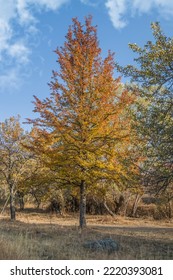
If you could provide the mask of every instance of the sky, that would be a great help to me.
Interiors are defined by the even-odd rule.
[[[173,37],[173,0],[66,0],[0,0],[0,122],[12,116],[20,115],[22,122],[29,118],[35,118],[33,111],[34,107],[32,102],[34,94],[42,100],[50,95],[50,90],[48,84],[51,80],[52,70],[56,70],[58,66],[56,62],[57,57],[54,50],[64,44],[65,38],[69,26],[72,22],[72,18],[77,17],[79,21],[84,22],[85,16],[92,15],[93,19],[93,25],[97,25],[98,36],[103,58],[107,55],[109,49],[115,53],[115,60],[121,65],[133,64],[134,55],[127,45],[130,43],[135,43],[141,47],[149,40],[153,40],[150,24],[156,21],[160,22],[161,28],[167,36]],[[120,76],[116,72],[115,76]]]

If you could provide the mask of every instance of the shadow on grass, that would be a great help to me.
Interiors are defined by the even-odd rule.
[[[0,244],[1,248],[3,243],[3,249],[1,249],[0,259],[27,259],[70,259],[135,259],[173,259],[173,228],[147,227],[118,226],[94,225],[90,225],[81,233],[78,228],[78,226],[72,225],[62,225],[60,220],[59,223],[49,222],[51,223],[28,223],[20,221],[11,222],[9,219],[0,219]],[[119,251],[109,254],[103,251],[94,251],[83,248],[83,242],[90,240],[96,240],[102,238],[111,238],[119,243]]]

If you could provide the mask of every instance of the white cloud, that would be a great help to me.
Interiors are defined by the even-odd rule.
[[[0,0],[0,87],[11,84],[13,87],[19,83],[19,78],[22,72],[25,71],[26,67],[30,61],[33,46],[37,39],[39,31],[38,28],[38,19],[35,15],[44,11],[57,11],[63,4],[70,2],[74,4],[75,1],[69,0]],[[154,10],[156,10],[161,15],[165,17],[173,16],[173,0],[77,0],[84,4],[96,6],[103,2],[107,10],[112,23],[115,28],[120,29],[126,26],[130,17],[132,17],[137,14],[146,14]],[[24,35],[20,35],[20,30],[21,30]],[[20,28],[15,28],[14,25],[18,27]]]
[[[2,19],[0,19],[0,54],[1,56],[1,51],[4,49],[6,49],[8,42],[9,38],[10,39],[12,35],[12,30],[9,24],[9,23]]]
[[[50,10],[55,11],[70,0],[0,0],[0,61],[1,65],[0,70],[0,88],[6,85],[14,87],[19,81],[20,72],[23,70],[22,65],[26,68],[26,64],[30,62],[30,55],[32,51],[31,41],[34,42],[34,36],[38,33],[37,24],[37,19],[35,15],[37,11],[38,12],[46,11]],[[14,28],[14,23],[20,27],[25,35],[20,36],[16,28]]]
[[[80,0],[81,2],[82,3],[86,5],[87,5],[95,7],[97,6],[100,0]]]
[[[20,24],[30,24],[31,22],[35,22],[35,19],[30,10],[30,5],[29,1],[25,0],[17,0],[16,5],[16,15],[18,16]]]
[[[19,41],[12,45],[11,46],[7,52],[11,57],[12,58],[13,58],[17,59],[18,63],[20,63],[25,64],[29,62],[29,56],[30,52],[31,52],[29,48],[28,49],[22,41]]]
[[[15,12],[15,2],[17,1],[13,0],[0,0],[0,17],[1,19],[6,21],[8,22],[13,16]]]
[[[21,72],[18,68],[17,66],[17,68],[11,67],[10,69],[6,69],[2,74],[1,72],[0,79],[0,87],[1,91],[5,90],[10,87],[11,88],[16,89],[20,88],[20,86],[22,82],[21,76],[20,73]]]
[[[62,5],[68,2],[68,0],[27,0],[30,1],[34,4],[39,5],[45,7],[50,10],[55,10],[59,9]]]
[[[136,14],[146,14],[154,10],[156,11],[162,16],[166,18],[170,18],[170,16],[173,16],[173,1],[171,0],[105,0],[105,5],[113,25],[116,29],[120,29],[126,26],[127,24],[127,18],[132,17]]]
[[[17,12],[19,16],[21,23],[25,23],[26,24],[37,21],[33,14],[33,10],[52,10],[54,11],[58,9],[64,4],[68,2],[70,0],[16,0],[16,4]]]
[[[153,1],[152,0],[148,1],[148,0],[143,1],[139,0],[133,0],[132,3],[133,1],[132,6],[132,10],[136,11],[134,12],[138,11],[142,13],[148,13],[151,9],[153,5]]]
[[[126,9],[126,0],[107,0],[105,5],[106,5],[111,20],[115,28],[119,29],[125,27],[127,23],[126,22],[123,18],[124,13],[125,15]]]

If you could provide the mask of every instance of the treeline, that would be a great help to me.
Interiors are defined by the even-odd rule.
[[[75,18],[70,26],[63,46],[55,51],[57,56],[58,70],[53,72],[53,76],[50,84],[50,96],[43,101],[35,97],[34,105],[38,118],[26,120],[33,126],[31,132],[26,132],[22,129],[19,117],[12,117],[1,123],[0,132],[0,158],[1,200],[10,203],[10,213],[11,219],[15,219],[15,202],[19,202],[22,210],[25,199],[32,199],[38,208],[44,203],[48,203],[50,208],[60,212],[65,211],[79,211],[79,224],[82,229],[86,224],[85,213],[102,214],[107,213],[114,215],[118,213],[135,216],[138,203],[142,197],[146,200],[149,195],[157,202],[161,203],[167,216],[172,218],[173,180],[173,107],[173,39],[165,36],[157,22],[151,25],[154,38],[153,42],[149,41],[142,48],[133,43],[128,46],[136,53],[135,64],[123,67],[114,61],[114,54],[109,51],[107,56],[104,60],[101,55],[101,50],[98,43],[96,27],[92,26],[92,17],[87,17],[83,25]],[[130,77],[130,83],[122,84],[120,78],[114,78],[115,71],[126,77]]]

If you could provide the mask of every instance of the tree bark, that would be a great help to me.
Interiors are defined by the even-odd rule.
[[[104,206],[108,212],[113,218],[115,215],[108,206],[106,202],[106,198],[103,203]]]
[[[21,197],[20,196],[19,201],[20,210],[24,210],[24,199],[25,198]]]
[[[80,190],[80,210],[79,225],[80,229],[84,229],[82,228],[86,227],[86,185],[84,180],[81,181]]]
[[[18,191],[17,193],[19,204],[20,210],[24,210],[24,196],[22,192]]]
[[[139,201],[141,200],[142,196],[141,194],[136,194],[135,200],[133,204],[131,213],[131,217],[135,217],[136,216],[136,212],[138,207]]]
[[[124,203],[124,199],[123,195],[120,195],[120,196],[117,202],[115,199],[114,203],[115,201],[115,211],[114,209],[116,215],[117,213],[118,215],[118,211],[119,212],[121,207],[122,207]]]
[[[170,220],[172,217],[172,197],[169,197],[168,202],[168,216]]]
[[[15,207],[15,200],[14,187],[12,186],[10,186],[10,214],[11,220],[15,220],[16,216]]]

